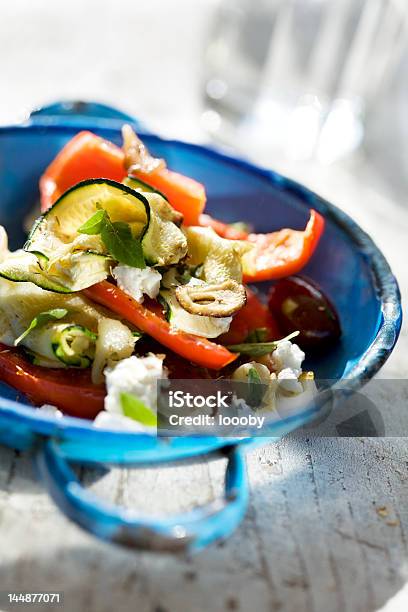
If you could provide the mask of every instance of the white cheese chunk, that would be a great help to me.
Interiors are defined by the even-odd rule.
[[[135,396],[148,407],[154,411],[157,411],[157,381],[166,377],[166,373],[163,367],[163,360],[152,353],[145,357],[132,356],[117,363],[114,367],[106,368],[104,373],[106,382],[107,394],[105,398],[105,410],[111,413],[119,415],[123,415],[120,398],[121,392],[126,392]]]
[[[292,344],[288,339],[279,343],[272,355],[272,359],[275,370],[278,373],[282,370],[289,368],[296,371],[298,377],[301,373],[301,369],[302,363],[305,358],[305,353],[301,350],[297,344]]]
[[[303,392],[303,387],[301,383],[298,379],[299,374],[298,370],[291,368],[285,368],[279,372],[277,378],[278,378],[279,388],[289,393],[298,394]]]
[[[147,267],[142,269],[120,264],[112,270],[112,275],[116,280],[119,287],[121,289],[139,303],[143,302],[143,295],[145,294],[154,299],[158,295],[162,276],[155,268]]]

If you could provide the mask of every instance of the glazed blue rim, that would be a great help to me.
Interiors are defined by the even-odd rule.
[[[83,121],[73,120],[67,121],[66,116],[52,121],[37,114],[34,123],[30,122],[19,125],[0,127],[0,134],[12,134],[27,130],[43,133],[45,129],[61,134],[88,129],[97,128],[98,132],[108,139],[117,133],[124,120],[135,125],[141,138],[148,137],[152,141],[169,143],[190,150],[200,151],[213,158],[224,161],[262,177],[281,190],[294,195],[302,202],[315,209],[342,230],[358,248],[368,264],[373,275],[377,296],[381,304],[382,317],[375,338],[360,359],[337,384],[343,386],[346,380],[348,388],[358,389],[377,373],[391,353],[398,339],[402,323],[401,295],[397,281],[385,257],[368,234],[347,214],[303,185],[274,171],[260,167],[248,161],[234,157],[206,146],[160,137],[140,128],[140,124],[124,114],[119,120],[115,118],[98,119],[97,125],[91,126],[89,117]],[[106,442],[126,439],[130,442],[138,439],[151,437],[144,434],[123,432],[95,428],[89,421],[75,417],[64,416],[58,419],[41,415],[30,407],[13,400],[1,398],[1,408],[15,416],[22,425],[28,425],[32,431],[45,435],[51,435],[58,439],[60,431],[66,434],[68,428],[70,435],[92,434],[93,439],[103,437]],[[301,414],[305,423],[317,410],[311,408]],[[218,447],[220,438],[214,437],[214,449]],[[233,444],[235,441],[223,438],[224,444]],[[286,420],[288,424],[292,417]]]

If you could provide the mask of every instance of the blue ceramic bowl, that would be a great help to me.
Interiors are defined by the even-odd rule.
[[[209,213],[228,222],[247,220],[261,233],[285,227],[304,228],[309,215],[309,208],[316,208],[326,218],[326,230],[316,252],[304,273],[316,281],[336,305],[344,331],[342,341],[331,353],[308,364],[319,378],[346,381],[355,388],[374,375],[388,357],[397,339],[401,324],[400,296],[397,283],[383,255],[365,232],[344,213],[304,187],[275,173],[200,146],[162,139],[142,131],[138,122],[114,109],[94,104],[58,104],[35,112],[25,124],[0,128],[0,223],[7,228],[13,249],[24,242],[23,220],[38,200],[38,180],[44,169],[68,140],[81,129],[89,129],[116,143],[120,143],[120,127],[124,121],[132,122],[155,155],[165,158],[170,168],[195,178],[207,187]],[[13,389],[0,383],[0,442],[19,449],[35,446],[39,473],[62,510],[82,526],[102,538],[141,548],[198,549],[214,539],[229,534],[243,515],[247,496],[242,452],[251,442],[211,437],[174,438],[168,441],[142,435],[95,430],[89,422],[68,417],[57,420],[40,415]],[[65,460],[130,464],[167,461],[210,452],[222,448],[229,454],[225,500],[183,516],[153,521],[100,503],[81,488]],[[275,439],[315,417],[317,407],[312,407],[300,414],[270,426],[269,435]]]

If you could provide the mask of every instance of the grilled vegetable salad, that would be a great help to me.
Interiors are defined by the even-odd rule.
[[[22,249],[9,253],[5,229],[0,230],[0,378],[24,393],[37,405],[45,404],[45,410],[98,419],[96,424],[144,429],[156,426],[156,382],[165,377],[229,378],[246,382],[261,381],[270,387],[268,406],[272,410],[277,392],[286,396],[302,394],[313,375],[302,371],[303,351],[290,341],[296,333],[284,339],[269,309],[245,283],[281,278],[299,272],[313,254],[325,225],[321,216],[312,209],[305,231],[286,229],[267,234],[252,234],[244,224],[230,226],[205,214],[205,189],[200,183],[167,169],[165,161],[153,157],[129,125],[123,128],[123,149],[88,132],[81,132],[64,147],[40,179],[42,216],[35,222]]]

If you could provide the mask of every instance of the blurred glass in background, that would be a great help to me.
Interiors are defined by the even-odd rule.
[[[405,81],[406,68],[401,75],[400,61],[407,46],[408,6],[406,0],[223,0],[214,16],[205,56],[203,87],[204,105],[203,126],[216,140],[232,146],[247,156],[255,153],[259,163],[282,166],[282,160],[310,160],[318,164],[329,164],[347,156],[358,148],[364,140],[369,141],[370,117],[386,97],[388,104],[393,78],[399,67],[399,79]],[[383,116],[382,130],[389,130],[390,119]],[[405,108],[408,101],[406,81],[404,86]]]

